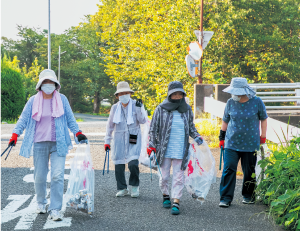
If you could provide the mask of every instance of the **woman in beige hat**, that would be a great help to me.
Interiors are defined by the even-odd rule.
[[[13,131],[13,134],[9,142],[10,145],[16,145],[17,139],[23,132],[26,129],[19,155],[28,158],[33,154],[34,170],[34,181],[35,191],[37,195],[37,208],[36,213],[45,215],[47,202],[46,195],[47,174],[49,169],[49,158],[51,161],[51,181],[49,213],[49,218],[55,221],[62,220],[62,214],[60,211],[62,207],[64,187],[64,176],[65,160],[69,150],[73,148],[69,133],[69,129],[74,134],[74,138],[76,143],[87,140],[86,136],[80,131],[75,119],[67,98],[62,94],[57,92],[61,87],[53,70],[47,69],[41,72],[39,76],[39,81],[35,89],[39,92],[30,98],[26,104],[20,117]]]
[[[135,100],[131,99],[131,94],[134,93],[127,82],[120,82],[117,86],[117,90],[115,94],[119,102],[113,105],[111,109],[109,118],[108,120],[104,146],[105,150],[111,149],[110,143],[113,139],[112,150],[112,158],[115,165],[115,175],[117,183],[117,197],[128,195],[130,194],[125,179],[125,164],[127,164],[130,171],[129,185],[131,186],[131,197],[139,197],[139,158],[141,150],[141,131],[140,124],[146,123],[147,119],[147,115],[141,100]],[[113,131],[115,135],[112,135]]]

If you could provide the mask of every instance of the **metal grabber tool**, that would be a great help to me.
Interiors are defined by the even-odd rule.
[[[107,173],[109,173],[109,150],[107,147],[106,151],[105,162],[104,160],[103,174],[104,175],[105,170],[106,160],[107,158]]]
[[[12,141],[1,155],[1,158],[9,148],[9,151],[5,159],[6,160],[12,149],[14,145],[14,141]]]

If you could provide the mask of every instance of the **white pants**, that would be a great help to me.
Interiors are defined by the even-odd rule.
[[[164,158],[164,159],[161,166],[161,170],[162,176],[160,176],[159,185],[162,193],[166,195],[170,195],[169,192],[169,184],[170,172],[171,164],[173,167],[172,191],[172,193],[171,198],[176,199],[180,199],[182,195],[182,193],[184,186],[184,171],[181,170],[182,159],[178,159]]]

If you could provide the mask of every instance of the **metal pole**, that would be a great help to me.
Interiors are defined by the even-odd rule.
[[[59,48],[59,53],[58,66],[58,80],[60,84],[60,45]]]
[[[50,25],[50,0],[48,0],[48,69],[51,69],[51,40]]]
[[[202,47],[203,41],[203,0],[201,0],[200,15],[200,36],[199,41],[200,39],[199,43],[201,44]],[[199,62],[199,66],[198,79],[198,84],[202,84],[202,56]]]

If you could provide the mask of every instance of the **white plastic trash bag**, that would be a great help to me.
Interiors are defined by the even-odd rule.
[[[154,153],[151,154],[150,158],[149,158],[147,153],[147,149],[149,146],[149,142],[150,136],[149,138],[150,123],[151,123],[147,115],[147,121],[144,125],[144,128],[142,138],[142,147],[140,155],[139,162],[143,165],[150,168],[150,160],[151,162],[151,168],[155,170],[157,170],[156,160],[154,157]]]
[[[196,199],[202,203],[203,203],[208,193],[212,183],[216,183],[216,177],[215,160],[205,140],[202,145],[198,146],[194,140],[190,145],[189,150],[189,158],[187,167],[185,171],[185,185],[188,192],[192,197],[192,198]]]
[[[83,210],[91,214],[94,210],[94,170],[91,157],[90,150],[90,144],[79,144],[76,151],[74,158],[70,160],[71,170],[68,185],[67,191],[65,197],[67,202],[67,206],[74,208],[78,210]]]
[[[271,151],[268,147],[267,144],[262,144],[260,148],[257,152],[257,161],[256,163],[255,172],[257,184],[260,182],[261,178],[264,178],[264,174],[262,174],[262,170],[259,164],[257,163],[264,158],[269,157],[270,157]]]

